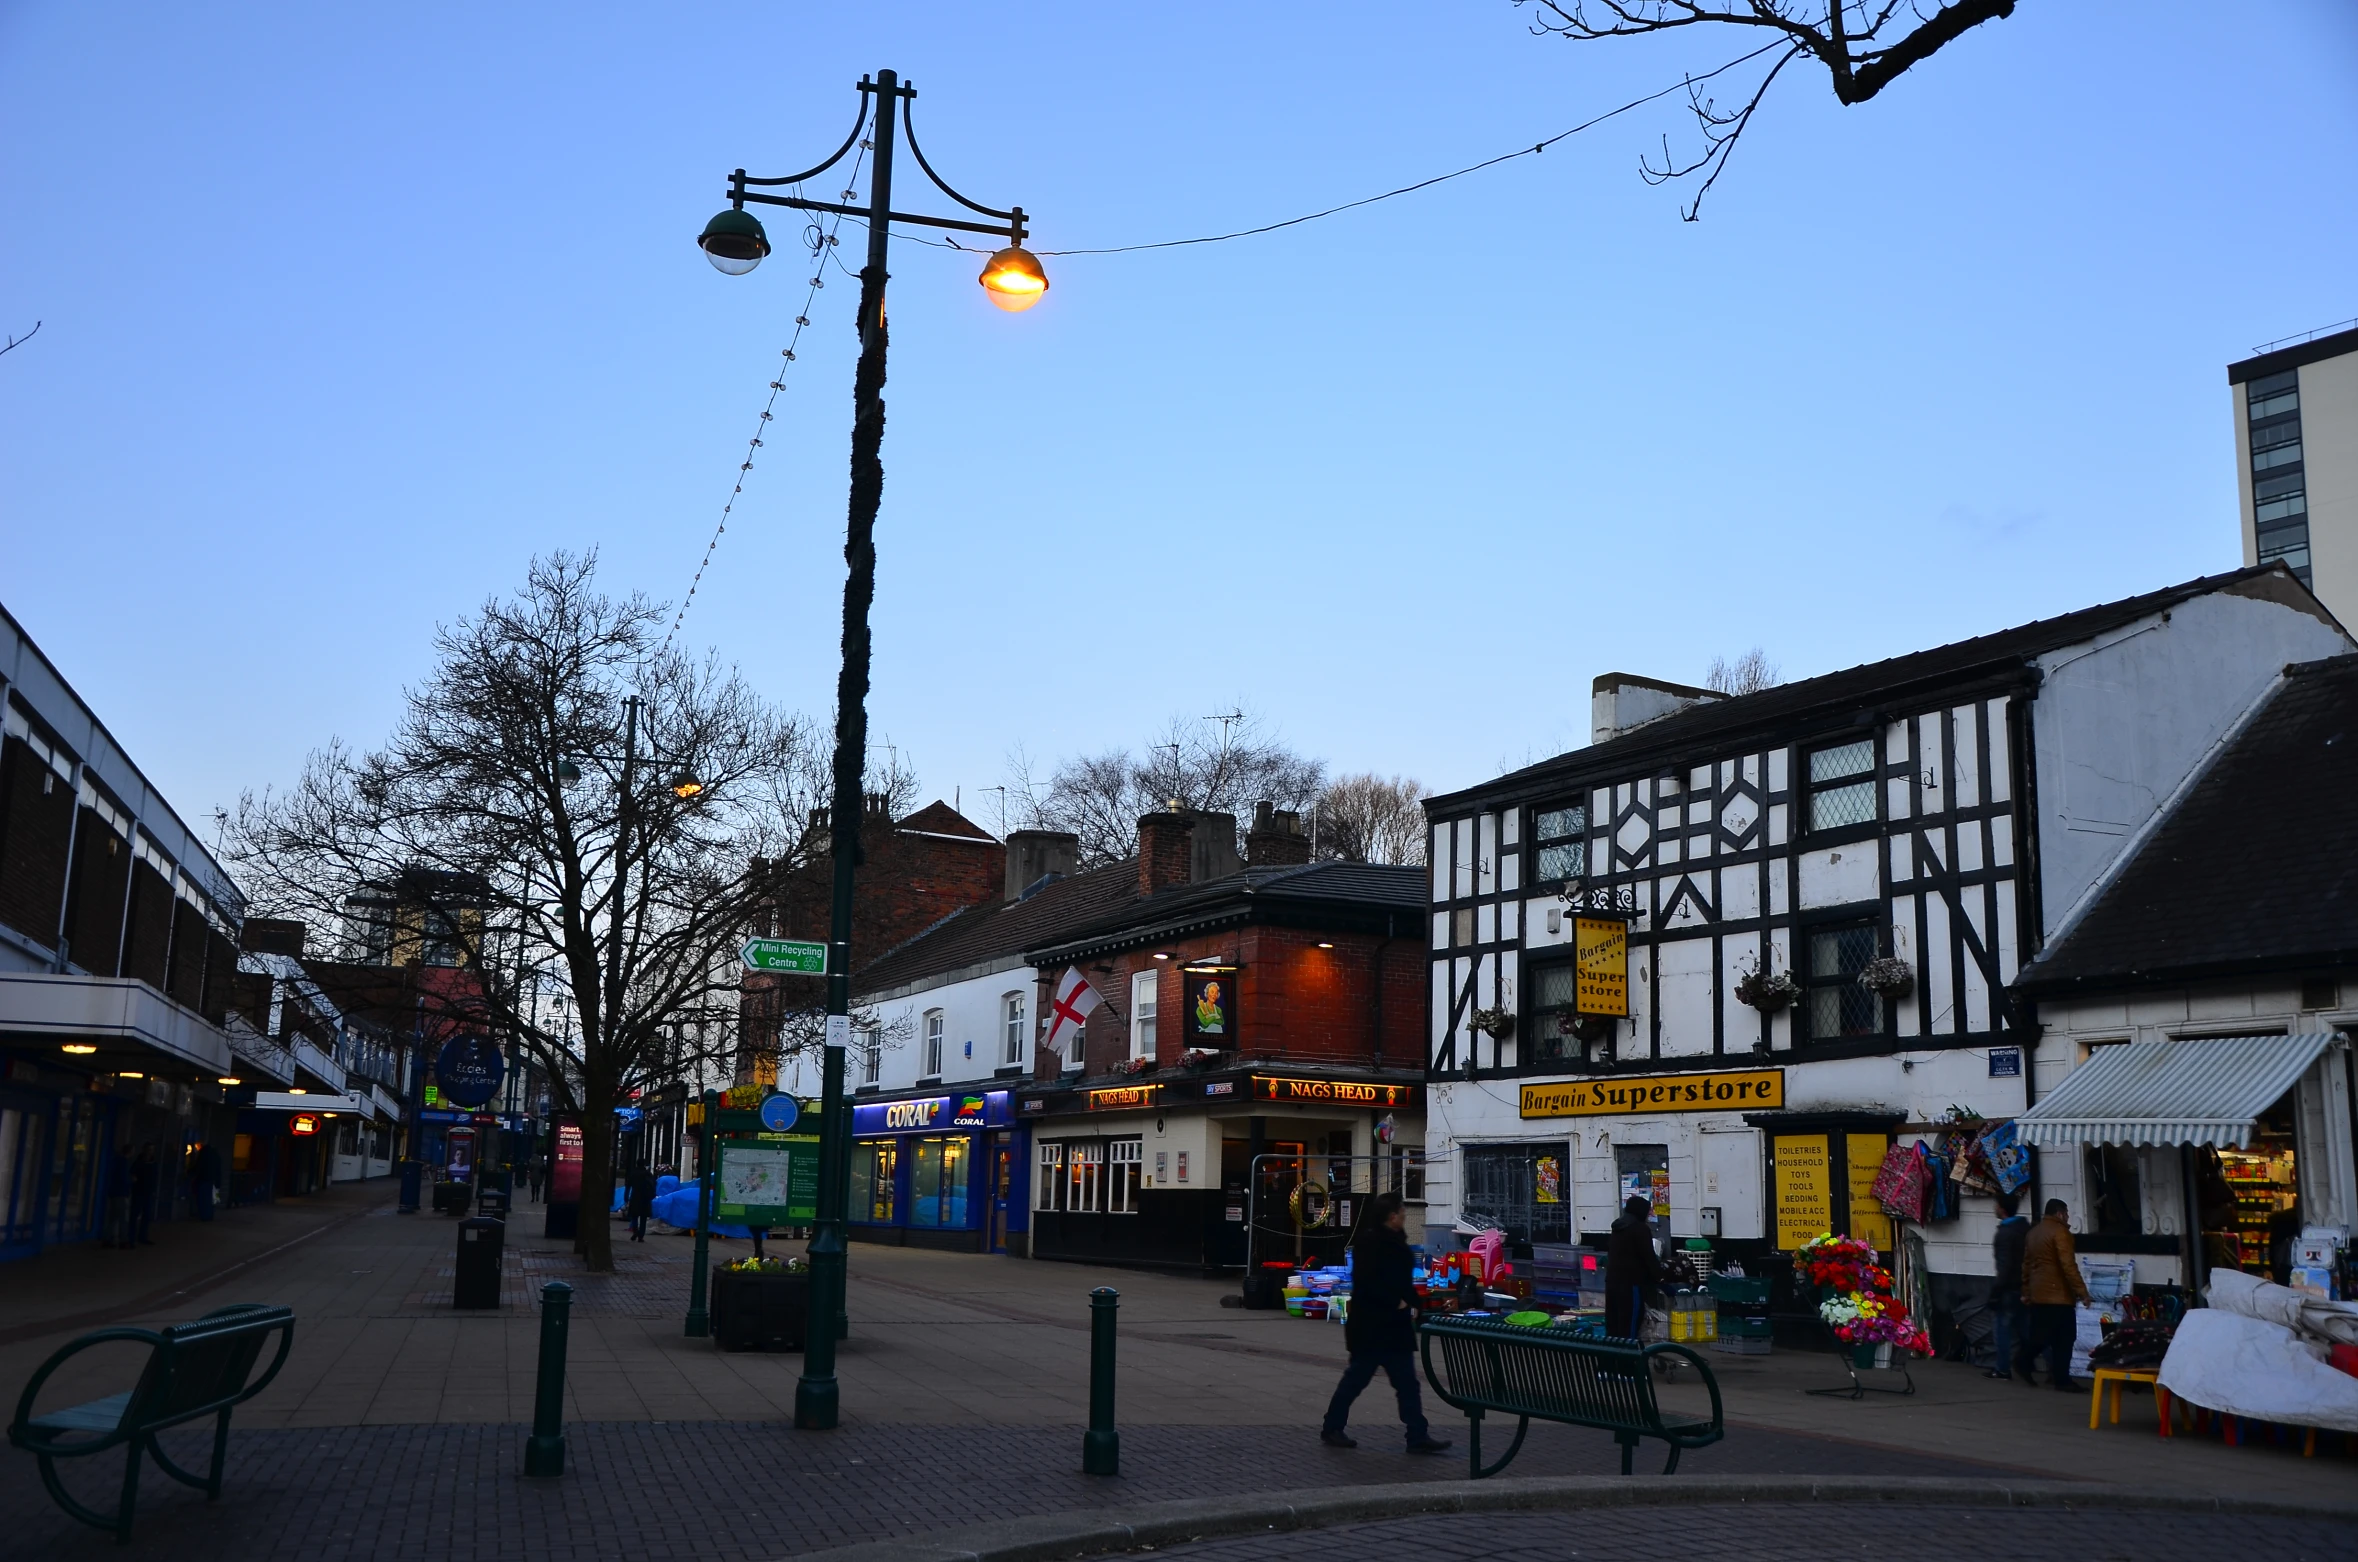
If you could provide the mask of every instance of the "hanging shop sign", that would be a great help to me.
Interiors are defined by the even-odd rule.
[[[1824,1133],[1776,1135],[1772,1142],[1771,1191],[1777,1248],[1792,1251],[1833,1228],[1834,1216],[1829,1137]]]
[[[1524,1119],[1730,1109],[1759,1110],[1781,1107],[1784,1100],[1783,1069],[1646,1076],[1609,1076],[1525,1084],[1520,1089],[1520,1114]]]
[[[1157,1083],[1091,1089],[1087,1091],[1087,1110],[1094,1111],[1150,1108],[1159,1104],[1162,1086]]]
[[[1266,1101],[1335,1104],[1391,1109],[1412,1107],[1415,1103],[1416,1086],[1349,1080],[1256,1075],[1250,1080],[1253,1099]]]
[[[1622,1017],[1628,1016],[1627,922],[1618,918],[1579,916],[1574,919],[1576,1010],[1577,1014]]]
[[[318,1118],[309,1114],[297,1114],[291,1121],[291,1132],[296,1135],[315,1135],[318,1130]]]
[[[1234,970],[1189,970],[1183,971],[1183,1032],[1188,1045],[1219,1049],[1234,1048],[1238,1031]]]
[[[481,1036],[458,1036],[445,1043],[436,1057],[435,1070],[441,1100],[470,1109],[488,1104],[497,1094],[504,1077],[505,1062],[496,1044]]]

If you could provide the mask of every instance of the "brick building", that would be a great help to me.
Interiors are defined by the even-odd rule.
[[[862,819],[851,945],[855,982],[864,968],[954,913],[999,899],[1008,868],[1006,847],[940,799],[895,821],[881,798],[871,797]],[[824,1003],[824,978],[748,972],[742,990],[736,1076],[738,1082],[775,1082],[781,1029],[793,1016],[814,1014]],[[800,864],[776,874],[776,889],[760,935],[826,942],[831,930],[833,864],[829,818],[824,809],[812,811]]]
[[[1134,894],[1095,921],[1027,954],[1046,996],[1075,968],[1101,997],[1076,1050],[1041,1055],[1015,1105],[1028,1139],[1032,1255],[1240,1272],[1339,1252],[1368,1193],[1392,1187],[1419,1198],[1426,989],[1422,869],[1311,861],[1296,818],[1262,806],[1238,863],[1231,816],[1164,813],[1141,818]]]

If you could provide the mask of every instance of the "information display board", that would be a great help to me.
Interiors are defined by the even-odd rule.
[[[713,1218],[724,1223],[758,1227],[806,1226],[816,1222],[820,1141],[813,1135],[764,1133],[718,1137],[717,1182]]]

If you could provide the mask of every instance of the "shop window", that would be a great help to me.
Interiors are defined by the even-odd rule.
[[[2089,1198],[2085,1229],[2101,1235],[2141,1235],[2143,1231],[2141,1186],[2137,1150],[2124,1145],[2090,1145],[2083,1148],[2084,1183]]]
[[[945,1018],[942,1010],[933,1010],[926,1013],[923,1020],[924,1032],[922,1077],[939,1079],[943,1072],[944,1032]]]
[[[1142,1166],[1142,1138],[1125,1138],[1112,1141],[1107,1186],[1107,1210],[1112,1213],[1138,1213]]]
[[[855,1221],[890,1224],[896,1220],[897,1175],[899,1146],[895,1140],[882,1139],[857,1142],[854,1148],[849,1204],[851,1218]]]
[[[1068,1147],[1065,1210],[1076,1213],[1097,1213],[1103,1210],[1103,1176],[1105,1149],[1103,1143],[1073,1142]]]
[[[1884,1030],[1882,997],[1858,985],[1857,976],[1878,953],[1878,928],[1873,922],[1814,929],[1808,939],[1809,958],[1805,973],[1806,1003],[1804,1007],[1810,1038],[1819,1040],[1878,1035]]]
[[[1460,1155],[1464,1189],[1461,1211],[1509,1233],[1512,1241],[1567,1244],[1571,1239],[1568,1144],[1557,1142],[1465,1146]]]
[[[1130,1057],[1150,1059],[1155,1056],[1159,971],[1148,970],[1134,973],[1131,983],[1131,1038]]]
[[[1001,1065],[1020,1065],[1024,1060],[1024,1051],[1028,1038],[1027,1017],[1028,1007],[1025,995],[1020,992],[1011,992],[1004,995],[1002,1001],[1003,1043]]]
[[[1055,1212],[1062,1209],[1064,1145],[1061,1141],[1042,1141],[1037,1144],[1037,1173],[1034,1185],[1036,1211]]]
[[[963,1229],[968,1225],[969,1139],[965,1135],[923,1137],[914,1142],[907,1224],[916,1227]]]
[[[2253,1140],[2244,1148],[2212,1151],[2229,1200],[2206,1196],[2203,1225],[2211,1263],[2285,1281],[2293,1246],[2302,1226],[2296,1165],[2293,1099],[2289,1094],[2256,1121]]]

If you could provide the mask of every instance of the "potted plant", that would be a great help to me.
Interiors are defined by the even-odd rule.
[[[1906,960],[1897,956],[1882,956],[1868,962],[1860,971],[1856,979],[1861,987],[1883,998],[1895,1000],[1906,996],[1912,989],[1914,978],[1912,969]]]
[[[808,1258],[747,1257],[713,1267],[711,1279],[710,1322],[715,1345],[728,1350],[800,1350],[804,1344],[809,1308]]]
[[[1473,1029],[1488,1035],[1498,1041],[1504,1041],[1513,1035],[1517,1023],[1515,1014],[1503,1006],[1475,1009],[1470,1017],[1470,1024]]]
[[[1776,1013],[1791,1004],[1800,994],[1801,986],[1789,971],[1770,972],[1754,966],[1742,973],[1733,991],[1738,1001],[1754,1008],[1765,1015]]]

